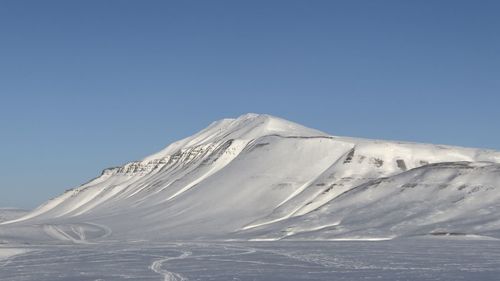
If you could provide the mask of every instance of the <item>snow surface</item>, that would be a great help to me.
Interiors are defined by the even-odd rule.
[[[192,242],[151,244],[147,243],[62,246],[39,247],[34,251],[0,261],[0,280],[5,281],[55,281],[104,280],[108,281],[123,280],[159,281],[192,280],[215,281],[243,280],[248,281],[256,280],[283,281],[308,280],[398,280],[417,281],[438,280],[445,281],[468,280],[497,281],[500,274],[500,248],[497,241],[480,241],[461,239],[441,239],[436,238],[371,242],[240,242],[222,243]]]
[[[28,249],[18,248],[6,248],[0,247],[0,261],[3,260],[4,260],[17,255],[28,252],[29,251]]]

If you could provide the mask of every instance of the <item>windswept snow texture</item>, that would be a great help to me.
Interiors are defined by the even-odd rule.
[[[496,151],[424,144],[336,137],[278,118],[266,115],[248,114],[235,119],[226,119],[215,122],[197,134],[174,143],[157,153],[143,159],[123,166],[104,170],[101,176],[79,187],[69,190],[24,216],[0,224],[0,240],[12,243],[28,240],[49,243],[67,243],[88,244],[106,241],[238,240],[270,241],[287,239],[300,240],[384,240],[398,237],[454,235],[469,236],[500,237],[500,153]]]

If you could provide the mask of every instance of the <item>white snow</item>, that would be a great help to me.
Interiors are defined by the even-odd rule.
[[[30,250],[19,248],[6,248],[0,247],[0,260],[9,258],[10,257],[24,253],[28,252]]]
[[[229,281],[234,280],[271,280],[275,281],[306,280],[326,281],[331,280],[406,280],[410,281],[433,280],[453,281],[459,280],[497,281],[500,273],[500,248],[497,241],[458,239],[423,239],[380,241],[365,241],[281,242],[277,241],[216,243],[202,242],[180,243],[160,243],[80,245],[69,247],[40,246],[35,251],[0,261],[0,280],[5,281],[35,281],[112,280],[139,280],[144,281],[181,280]]]

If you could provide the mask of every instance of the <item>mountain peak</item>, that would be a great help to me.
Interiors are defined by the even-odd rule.
[[[317,130],[309,128],[285,119],[266,114],[247,113],[233,119],[224,119],[227,120],[231,120],[229,124],[226,124],[219,128],[229,133],[234,133],[235,138],[248,139],[252,139],[272,134],[287,136],[293,135],[294,136],[326,136],[327,134]]]
[[[264,118],[273,118],[273,116],[267,114],[251,113],[247,113],[242,115],[234,119],[247,119]],[[276,118],[275,116],[274,118]]]
[[[143,161],[147,161],[161,158],[173,154],[182,149],[212,143],[224,142],[231,139],[250,140],[259,138],[268,135],[295,136],[302,136],[306,137],[315,136],[327,136],[327,134],[317,130],[308,128],[293,122],[281,118],[266,114],[247,113],[235,118],[226,118],[213,122],[207,127],[194,135],[171,144],[159,152],[145,158]]]

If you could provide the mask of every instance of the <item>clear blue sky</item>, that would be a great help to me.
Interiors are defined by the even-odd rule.
[[[437,143],[500,149],[500,1],[369,1],[295,1],[291,0],[211,1],[92,1],[43,1],[1,0],[0,5],[0,205],[31,208],[99,174],[103,168],[142,158],[162,148],[172,141],[191,135],[215,120],[251,112],[272,114],[337,135]]]

